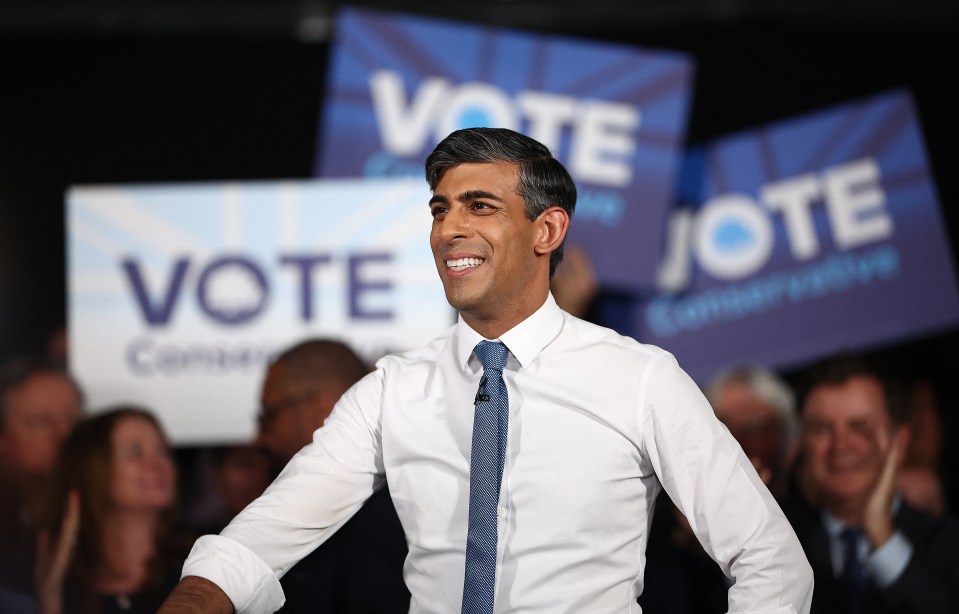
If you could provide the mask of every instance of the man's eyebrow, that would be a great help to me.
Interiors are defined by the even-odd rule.
[[[493,193],[483,190],[475,189],[477,190],[468,190],[459,195],[458,200],[463,201],[467,201],[477,199],[482,199],[493,200],[499,202],[504,202],[502,198]],[[449,204],[448,198],[442,195],[433,195],[429,202],[430,207],[435,203]]]
[[[463,200],[484,199],[494,200],[499,202],[503,202],[502,198],[492,193],[482,190],[468,190],[461,195],[459,199]]]

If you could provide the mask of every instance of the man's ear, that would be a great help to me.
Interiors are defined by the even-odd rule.
[[[534,250],[537,255],[545,255],[554,251],[562,244],[568,230],[570,219],[568,213],[559,206],[553,206],[543,211],[534,222],[535,228],[535,236]]]

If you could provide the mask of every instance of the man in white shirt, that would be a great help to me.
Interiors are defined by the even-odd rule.
[[[734,583],[729,593],[730,612],[807,613],[812,593],[812,574],[792,529],[739,446],[717,420],[704,396],[668,353],[561,312],[549,292],[549,278],[559,260],[577,194],[568,174],[543,145],[510,130],[481,128],[456,131],[439,144],[426,162],[433,221],[430,242],[448,301],[460,312],[457,325],[421,349],[380,359],[376,370],[344,394],[328,420],[263,496],[238,516],[219,536],[201,537],[184,567],[184,577],[162,612],[269,612],[283,604],[278,577],[337,530],[387,479],[410,549],[404,571],[414,613],[474,612],[635,612],[643,584],[644,554],[655,497],[663,487],[687,516],[696,535]],[[463,580],[474,538],[471,472],[475,408],[488,401],[487,372],[473,348],[486,339],[501,342],[509,352],[501,374],[509,404],[501,405],[499,474],[493,519],[495,564],[493,602],[475,610]]]

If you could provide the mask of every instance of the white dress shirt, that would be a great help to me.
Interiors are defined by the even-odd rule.
[[[701,392],[669,353],[561,312],[550,295],[540,310],[499,338],[511,351],[503,374],[509,397],[509,434],[500,496],[495,611],[551,614],[640,612],[636,599],[642,590],[646,547],[654,500],[662,487],[676,503],[705,548],[734,582],[729,592],[729,612],[808,613],[813,576],[795,534],[737,443],[717,420]],[[348,390],[311,443],[296,456],[265,494],[237,516],[221,535],[199,539],[182,572],[208,578],[224,589],[240,613],[273,611],[284,602],[278,578],[343,524],[386,479],[410,546],[403,574],[412,595],[410,613],[459,613],[463,588],[473,402],[483,368],[471,350],[483,338],[461,320],[445,334],[421,349],[380,359],[374,372]]]

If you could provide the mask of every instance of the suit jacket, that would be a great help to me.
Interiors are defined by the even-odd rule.
[[[282,577],[281,582],[287,600],[280,612],[286,614],[315,613],[320,612],[334,614],[407,614],[411,597],[401,576],[407,551],[405,535],[394,508],[387,488],[383,488],[372,496],[357,513],[324,543],[294,566]]]
[[[938,518],[933,518],[910,507],[903,502],[894,518],[895,527],[912,543],[913,554],[902,574],[888,587],[881,589],[870,581],[865,611],[869,614],[956,614],[959,610],[959,521],[948,515]],[[797,534],[814,573],[815,584],[811,614],[845,614],[842,596],[843,586],[834,575],[829,548],[829,538],[822,521],[821,510],[796,499],[782,501],[782,508]]]

